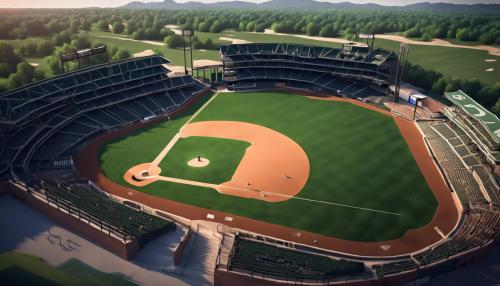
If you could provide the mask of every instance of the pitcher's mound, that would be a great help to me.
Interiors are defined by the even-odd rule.
[[[187,164],[191,167],[204,167],[208,165],[209,165],[210,161],[208,159],[204,158],[199,158],[201,159],[195,158],[194,158],[187,162]]]

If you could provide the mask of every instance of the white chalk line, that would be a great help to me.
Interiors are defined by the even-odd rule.
[[[228,186],[223,186],[227,188],[231,188],[239,190],[246,191],[258,192],[264,194],[268,194],[285,197],[291,199],[295,199],[312,202],[343,207],[366,211],[398,216],[402,216],[403,214],[392,212],[374,209],[355,206],[319,200],[305,198],[296,196],[292,196],[266,191],[261,191],[257,190],[238,187]],[[156,167],[164,158],[175,144],[181,137],[182,129],[194,120],[206,107],[212,101],[221,93],[217,92],[216,94],[205,103],[203,104],[201,108],[196,111],[180,128],[179,131],[171,140],[155,159],[151,164]],[[173,182],[176,183],[205,187],[209,187],[214,189],[219,192],[216,188],[218,185],[208,183],[163,176],[158,175],[154,178],[158,180]]]
[[[173,147],[176,143],[182,136],[182,129],[192,121],[213,99],[218,96],[219,92],[216,93],[216,94],[205,103],[189,118],[187,122],[186,122],[180,127],[178,132],[176,134],[150,164],[150,167],[157,167],[160,163]]]
[[[273,192],[267,191],[261,191],[257,189],[251,189],[239,187],[231,186],[223,186],[214,184],[195,181],[163,176],[156,176],[155,179],[165,181],[173,182],[183,184],[212,188],[221,193],[216,187],[221,187],[251,192],[258,192],[262,194],[267,194],[285,197],[289,199],[296,199],[316,203],[331,205],[349,208],[366,211],[398,216],[402,216],[404,214],[399,213],[380,210],[376,209],[361,207],[350,205],[332,202],[312,199],[295,196],[291,196]]]

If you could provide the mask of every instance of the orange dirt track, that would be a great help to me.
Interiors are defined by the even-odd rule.
[[[281,239],[312,246],[359,256],[392,256],[401,255],[417,251],[439,241],[442,237],[433,229],[437,227],[445,234],[451,232],[460,217],[449,189],[427,149],[424,140],[415,123],[398,117],[394,117],[396,123],[399,128],[426,180],[433,192],[439,204],[434,216],[428,224],[420,228],[407,231],[403,237],[393,240],[378,242],[360,242],[344,240],[295,229],[198,207],[146,194],[118,184],[105,177],[100,167],[99,160],[99,153],[100,147],[115,138],[127,135],[134,130],[157,122],[140,123],[109,134],[104,135],[93,140],[76,156],[75,161],[80,176],[86,177],[111,194],[143,204],[153,208],[194,220],[206,220],[207,214],[212,213],[215,217],[213,221],[233,227]],[[359,101],[334,97],[324,98],[315,97],[321,99],[349,102],[390,116],[390,112],[380,109]],[[314,96],[314,94],[295,90],[286,90],[308,96]],[[193,99],[182,110],[186,110],[197,99]],[[224,221],[225,216],[233,216],[233,221]]]

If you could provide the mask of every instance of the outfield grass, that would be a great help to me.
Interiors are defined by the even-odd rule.
[[[161,181],[136,189],[143,192],[189,204],[335,237],[359,241],[381,241],[401,237],[408,229],[422,227],[433,217],[437,204],[397,127],[391,117],[347,103],[315,100],[289,93],[264,92],[260,93],[224,93],[215,98],[193,121],[222,120],[243,121],[262,125],[287,135],[303,147],[310,160],[311,173],[308,182],[298,196],[306,198],[403,214],[399,216],[293,199],[277,203],[268,203],[263,201],[222,195],[209,188],[196,187]],[[178,129],[188,119],[187,115],[176,120],[169,127],[166,122],[136,132],[131,136],[111,142],[101,150],[101,164],[106,176],[115,182],[132,187],[124,181],[123,175],[128,168],[137,164],[152,161]],[[227,172],[234,172],[233,166],[226,165]]]
[[[44,285],[51,286],[58,285],[79,286],[77,285],[88,286],[108,285],[115,286],[132,286],[137,284],[130,282],[115,274],[110,274],[99,271],[76,259],[72,259],[57,267],[53,267],[40,258],[22,253],[12,251],[0,254],[0,280],[2,285]]]
[[[159,165],[162,170],[161,175],[171,177],[197,181],[215,184],[220,184],[231,180],[233,174],[244,155],[246,148],[250,146],[248,142],[225,139],[220,138],[192,136],[187,138],[179,139]],[[208,166],[201,168],[187,166],[187,162],[198,156],[206,158],[210,161]],[[165,141],[165,145],[169,142]]]

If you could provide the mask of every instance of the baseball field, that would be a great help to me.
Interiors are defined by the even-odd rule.
[[[181,115],[111,141],[101,147],[100,163],[105,176],[117,183],[141,192],[179,202],[226,213],[347,240],[371,242],[395,239],[404,235],[407,230],[424,226],[433,218],[438,204],[392,117],[385,112],[367,109],[349,102],[321,100],[284,92],[257,92],[253,93],[220,93],[203,97],[200,102]]]

